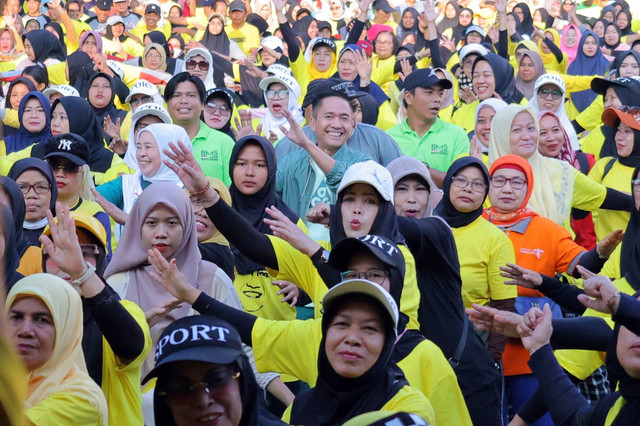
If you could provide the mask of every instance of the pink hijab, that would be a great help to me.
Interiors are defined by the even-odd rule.
[[[581,33],[578,27],[573,24],[565,26],[562,32],[561,40],[560,44],[560,48],[563,52],[567,54],[568,60],[568,64],[571,64],[576,57],[579,49]],[[573,48],[569,48],[565,43],[566,35],[570,27],[574,29],[576,33],[576,42]]]

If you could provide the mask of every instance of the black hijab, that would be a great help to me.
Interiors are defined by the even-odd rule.
[[[483,209],[482,203],[476,210],[466,213],[458,211],[451,201],[450,194],[451,183],[454,176],[463,169],[470,166],[478,168],[483,174],[486,187],[483,202],[488,194],[489,188],[489,174],[485,165],[478,159],[474,157],[464,157],[455,161],[449,168],[443,182],[443,198],[435,210],[434,214],[441,217],[453,228],[458,228],[466,226],[470,224],[482,215]]]
[[[412,7],[407,7],[402,13],[402,17],[400,22],[396,30],[396,34],[399,39],[404,39],[402,38],[406,35],[404,34],[413,33],[417,40],[418,34],[418,24],[419,26],[418,17],[419,15],[416,9]],[[403,23],[403,18],[407,13],[411,14],[414,19],[414,25],[411,27],[405,27]]]
[[[247,15],[246,20],[247,23],[257,28],[261,37],[266,37],[264,36],[271,35],[267,32],[269,25],[266,20],[256,13],[252,13]]]
[[[104,136],[100,125],[88,101],[79,97],[72,96],[57,99],[53,104],[51,110],[53,112],[59,103],[61,104],[67,115],[69,122],[69,133],[73,133],[79,135],[87,142],[90,155],[89,165],[92,172],[105,172],[110,168],[115,154],[104,146]],[[32,152],[32,157],[44,158],[44,144],[38,144],[33,147]]]
[[[594,23],[593,27],[595,27],[595,25],[597,22],[601,22],[602,23],[604,28],[604,32],[606,32],[606,27],[610,23],[602,18],[598,18]],[[603,37],[599,37],[599,46],[601,47],[605,46],[604,38],[604,34],[603,32]]]
[[[335,301],[325,309],[322,319],[322,329],[323,335],[320,345],[318,359],[318,379],[315,387],[297,395],[292,406],[290,422],[294,424],[332,425],[342,424],[359,414],[379,410],[404,386],[408,384],[402,372],[391,360],[396,336],[392,320],[379,302],[369,296],[362,294],[348,294]],[[346,378],[339,375],[330,364],[325,350],[327,329],[346,304],[369,299],[376,308],[385,323],[385,343],[378,358],[372,367],[358,378]]]
[[[224,20],[222,30],[219,34],[215,35],[211,33],[208,25],[200,42],[207,50],[214,52],[221,53],[222,55],[229,56],[230,52],[230,41],[224,28]],[[209,22],[213,19],[220,19],[219,15],[212,15]]]
[[[12,92],[14,87],[18,84],[23,84],[27,86],[29,92],[36,92],[38,91],[33,82],[29,79],[25,77],[18,77],[10,83],[7,93],[5,104],[5,108],[9,109],[13,109],[10,102]],[[20,129],[5,125],[4,128],[4,137],[19,133]]]
[[[230,90],[226,88],[214,88],[207,91],[205,103],[210,102],[211,99],[216,98],[222,98],[229,102],[229,106],[233,113],[234,105],[234,93]],[[235,143],[236,139],[231,128],[231,124],[232,114],[230,114],[228,119],[224,126],[217,130],[224,133],[230,137],[231,137]]]
[[[16,240],[15,235],[15,228],[13,216],[9,207],[1,203],[0,204],[0,213],[2,217],[2,229],[4,240],[4,253],[1,254],[4,260],[5,282],[6,291],[8,292],[14,284],[25,276],[15,270],[19,267],[20,257],[17,252],[16,245],[11,243],[11,242]]]
[[[268,176],[264,186],[255,194],[250,196],[242,194],[233,181],[230,188],[232,207],[242,215],[255,229],[264,234],[272,234],[270,227],[262,220],[269,217],[265,211],[265,207],[275,206],[293,222],[297,223],[299,218],[276,194],[276,173],[277,167],[275,151],[272,144],[263,137],[255,136],[248,136],[237,141],[231,154],[229,165],[229,173],[233,180],[233,169],[242,149],[249,144],[260,146],[265,155],[268,171]],[[232,251],[234,255],[234,262],[240,275],[244,275],[255,271],[264,269],[264,266],[252,261],[246,257],[236,248],[232,246]]]
[[[632,28],[632,18],[630,13],[627,8],[626,10],[622,9],[616,16],[616,22],[619,15],[624,13],[627,17],[627,24],[624,28],[620,28],[621,34],[622,36],[626,36],[633,33],[631,26]]]
[[[533,22],[533,18],[529,7],[526,3],[522,2],[517,4],[513,7],[517,7],[521,9],[523,13],[523,19],[520,26],[520,34],[530,36],[534,33]]]
[[[496,54],[492,53],[489,53],[484,56],[478,56],[474,62],[472,69],[472,75],[479,61],[484,61],[488,62],[494,72],[495,88],[495,92],[508,104],[512,103],[519,104],[524,96],[516,87],[514,75],[514,68],[508,61]]]
[[[458,14],[458,24],[454,28],[453,33],[453,37],[457,45],[461,41],[465,40],[466,30],[473,24],[473,20],[474,12],[471,8],[465,7],[460,10]],[[462,11],[468,11],[471,15],[471,22],[467,25],[462,25],[459,21]]]
[[[65,40],[65,35],[61,25],[59,23],[55,22],[51,21],[53,22],[48,22],[44,27],[44,29],[50,28],[54,29],[54,30],[58,36],[59,43],[61,44],[62,50],[65,56],[67,55],[67,48]]]
[[[99,123],[103,123],[106,116],[110,117],[112,122],[115,124],[118,118],[123,122],[128,112],[115,108],[114,101],[116,94],[117,87],[113,78],[107,74],[103,73],[96,73],[89,81],[89,87],[96,78],[100,77],[104,78],[108,81],[111,88],[111,97],[108,104],[104,107],[100,108],[96,107],[90,102],[92,109],[95,113]]]
[[[607,23],[605,27],[605,34],[606,34],[606,30],[610,27],[614,27],[618,35],[618,39],[616,43],[612,45],[611,45],[606,42],[606,36],[603,39],[603,46],[608,48],[612,50],[612,51],[618,47],[621,43],[621,39],[622,35],[621,31],[615,23]],[[612,54],[613,56],[613,51]]]
[[[460,14],[461,10],[460,6],[458,5],[456,1],[451,0],[446,4],[444,9],[443,14],[445,14],[443,19],[437,25],[437,30],[439,34],[442,34],[446,29],[451,28],[455,28],[459,23],[458,18]],[[453,18],[446,18],[446,10],[449,3],[453,6],[456,12],[456,16]],[[417,17],[415,16],[417,22]]]
[[[637,260],[640,259],[640,211],[633,205],[631,211],[631,215],[622,241],[620,266],[621,274],[636,291],[640,290],[640,262]],[[637,175],[640,170],[640,164],[633,170],[632,180],[636,179]],[[634,199],[640,195],[634,189],[632,183],[631,189]]]
[[[316,19],[309,15],[308,15],[295,22],[293,26],[293,30],[296,35],[302,36],[305,41],[305,45],[308,45],[310,38],[309,38],[307,30],[313,21],[316,21]]]
[[[17,184],[14,180],[4,176],[0,176],[0,180],[2,187],[10,202],[9,208],[13,216],[13,229],[14,227],[11,243],[14,246],[19,258],[21,258],[29,247],[33,245],[25,237],[23,231],[23,224],[26,212],[24,197]]]
[[[634,83],[633,85],[629,78],[620,77],[615,80],[621,85],[611,85],[611,87],[614,91],[623,105],[634,105],[640,98],[640,91]],[[600,151],[600,158],[610,157],[619,158],[615,141],[616,128],[607,126],[603,124],[601,129],[605,139]],[[630,51],[620,58],[620,63],[626,55],[631,54],[640,61],[640,54],[634,51]],[[635,167],[637,163],[627,163],[627,159],[621,164],[629,165],[629,167]],[[637,145],[635,137],[634,138],[634,153]]]
[[[88,96],[88,91],[90,84],[89,82],[96,73],[93,61],[87,53],[82,51],[76,51],[67,58],[67,62],[69,71],[69,84],[78,90],[80,97],[85,98]]]
[[[378,118],[379,110],[378,103],[374,97],[370,94],[366,94],[358,98],[360,103],[362,111],[362,123],[369,124],[375,126],[377,122]]]
[[[11,168],[7,176],[15,182],[25,171],[32,170],[36,170],[44,176],[51,187],[51,199],[49,209],[55,217],[55,204],[57,199],[58,193],[55,177],[51,168],[46,162],[38,158],[29,157],[17,161]],[[23,232],[26,240],[30,242],[33,245],[40,245],[39,238],[43,231],[46,225],[43,226],[36,229],[28,229],[23,227]]]
[[[50,58],[59,60],[61,62],[65,61],[66,55],[63,50],[61,41],[49,31],[43,29],[39,30],[33,30],[23,35],[23,43],[25,38],[29,40],[32,46],[35,56],[34,63],[41,63]]]

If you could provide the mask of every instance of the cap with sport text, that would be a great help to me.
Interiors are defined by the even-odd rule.
[[[591,82],[591,88],[595,93],[605,96],[609,87],[618,87],[626,89],[631,90],[635,93],[640,93],[640,77],[636,76],[630,77],[619,77],[614,80],[610,80],[602,78],[594,78]]]
[[[55,85],[47,88],[43,90],[43,94],[49,98],[54,94],[58,93],[64,96],[80,96],[77,89],[69,85]]]
[[[418,87],[423,88],[428,88],[439,85],[444,89],[451,89],[453,86],[451,82],[447,79],[442,79],[438,77],[434,70],[429,68],[422,69],[418,69],[412,72],[405,78],[404,85],[406,91],[412,90]]]
[[[346,271],[354,254],[358,253],[365,250],[373,255],[382,262],[388,266],[396,268],[404,275],[406,267],[406,263],[402,253],[394,242],[384,237],[376,235],[367,235],[356,238],[345,238],[335,245],[331,251],[329,258],[329,264],[339,271]]]
[[[67,159],[76,165],[81,166],[89,162],[89,150],[86,141],[79,135],[71,133],[65,133],[50,137],[45,146],[45,154],[43,158],[45,160],[52,157],[62,157]]]
[[[226,322],[210,315],[195,315],[178,319],[165,328],[158,341],[155,354],[155,366],[142,381],[143,384],[153,377],[158,377],[161,370],[168,364],[181,361],[196,361],[219,364],[231,364],[244,354],[240,337],[235,328]]]
[[[146,95],[152,97],[159,94],[159,92],[156,85],[152,84],[145,80],[139,79],[132,87],[128,95],[125,100],[126,103],[129,103],[134,95]]]

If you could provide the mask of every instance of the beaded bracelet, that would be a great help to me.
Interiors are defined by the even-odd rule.
[[[192,196],[197,196],[206,193],[211,187],[211,183],[207,181],[207,185],[202,190],[194,192],[190,192],[189,190],[189,195]]]

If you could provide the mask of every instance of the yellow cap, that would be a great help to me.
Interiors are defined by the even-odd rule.
[[[102,223],[92,216],[83,212],[75,211],[70,211],[69,214],[74,221],[77,229],[78,228],[84,229],[99,240],[105,250],[107,246],[107,238],[106,231]],[[43,235],[50,236],[51,232],[48,224],[43,231]],[[55,218],[56,224],[59,218]]]

